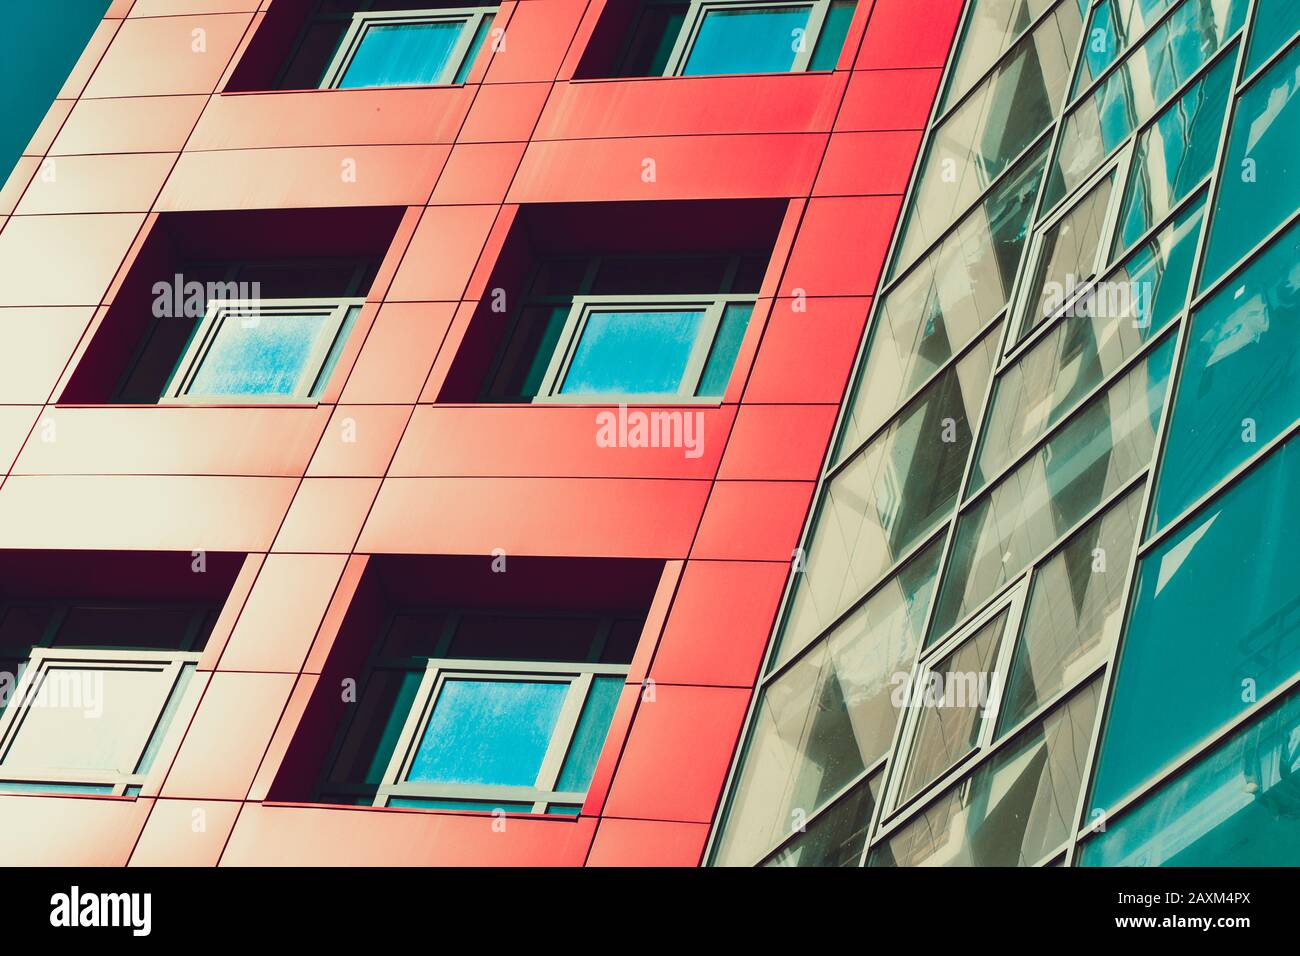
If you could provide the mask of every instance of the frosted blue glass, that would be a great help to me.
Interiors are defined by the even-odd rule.
[[[254,320],[232,315],[224,319],[185,394],[190,397],[214,396],[288,396],[294,394],[317,339],[329,317],[325,315],[262,315]]]
[[[604,743],[624,682],[623,677],[594,677],[571,746],[556,786],[557,791],[585,791],[589,784]]]
[[[453,679],[444,681],[406,779],[412,782],[514,786],[534,786],[569,686],[566,682]]]
[[[703,319],[703,311],[602,312],[594,312],[588,317],[560,392],[567,395],[596,394],[670,394],[678,391]]]
[[[1300,605],[1300,579],[1295,570],[1295,543],[1300,537],[1300,441],[1291,440],[1154,549],[1140,564],[1134,605],[1123,643],[1090,806],[1107,809],[1300,671],[1300,623],[1294,609]]]
[[[1300,695],[1295,695],[1249,723],[1120,818],[1111,822],[1105,831],[1083,845],[1081,866],[1168,866],[1189,867],[1293,866],[1300,857],[1300,827],[1296,827],[1296,781],[1300,779],[1300,755],[1295,744],[1300,738]]]
[[[431,23],[373,25],[366,29],[338,86],[344,88],[434,85],[442,83],[451,53],[466,25],[464,21],[443,21]]]
[[[783,72],[791,70],[797,53],[798,37],[795,31],[806,29],[812,7],[792,7],[788,6],[739,10],[711,10],[705,13],[682,71],[683,75],[705,75]]]

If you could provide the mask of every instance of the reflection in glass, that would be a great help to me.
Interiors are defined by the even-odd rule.
[[[859,863],[877,796],[879,778],[878,774],[857,785],[833,806],[807,826],[806,830],[762,864],[771,867],[856,867]]]

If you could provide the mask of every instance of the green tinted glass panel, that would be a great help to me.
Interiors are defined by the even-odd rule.
[[[700,397],[721,397],[725,392],[754,307],[748,303],[735,303],[725,306],[722,318],[696,392]]]
[[[556,785],[556,790],[564,792],[581,792],[587,789],[607,735],[624,683],[623,677],[598,676],[593,678],[575,733]]]
[[[809,64],[809,70],[833,70],[839,58],[856,5],[856,0],[837,0],[830,5],[813,55]]]
[[[1125,634],[1092,796],[1092,806],[1106,809],[1300,671],[1300,617],[1293,611],[1300,601],[1300,576],[1295,573],[1295,543],[1300,537],[1300,442],[1293,439],[1197,514],[1141,561],[1134,608]]]
[[[1168,523],[1239,465],[1300,418],[1300,223],[1278,238],[1265,252],[1196,311],[1188,338],[1187,352],[1172,413],[1153,514],[1153,528]]]

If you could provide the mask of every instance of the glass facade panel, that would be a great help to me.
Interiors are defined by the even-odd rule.
[[[1035,725],[1026,730],[904,826],[869,851],[869,866],[1034,866],[1070,837],[1100,693],[1095,681]]]
[[[1300,773],[1300,695],[1295,694],[1244,725],[1223,742],[1113,822],[1082,846],[1081,866],[1197,867],[1294,866],[1300,857],[1300,827],[1296,827],[1297,789]]]
[[[997,341],[996,329],[971,352],[924,390],[881,435],[846,463],[826,484],[803,570],[795,582],[782,637],[782,655],[792,654],[832,623],[836,617],[869,591],[891,567],[930,534],[955,502],[969,450],[972,427],[978,416]]]
[[[1153,529],[1168,523],[1300,417],[1300,225],[1296,224],[1195,312],[1166,442],[1152,518]]]
[[[1173,5],[1174,0],[1103,0],[1094,7],[1072,95],[1076,95],[1102,75],[1136,39],[1146,32],[1155,21]]]
[[[763,691],[739,773],[742,784],[728,813],[717,856],[720,863],[749,864],[819,809],[888,750],[897,716],[891,698],[894,675],[911,670],[940,558],[938,542],[929,547],[820,642],[768,683]]]
[[[1300,534],[1300,443],[1293,438],[1146,556],[1140,564],[1134,607],[1125,633],[1092,795],[1092,807],[1107,809],[1183,753],[1244,712],[1300,670],[1300,577],[1295,574],[1294,549]]]
[[[974,0],[971,5],[963,32],[959,41],[959,51],[952,69],[943,103],[945,109],[949,107],[982,78],[998,59],[1034,21],[1051,7],[1053,0]]]
[[[1076,2],[1064,0],[1047,20],[1017,44],[1013,53],[934,131],[923,161],[904,230],[895,251],[891,275],[898,275],[943,233],[1049,126],[1064,97],[1070,66],[1082,21]]]
[[[875,776],[858,784],[831,808],[807,826],[804,832],[767,860],[763,865],[773,867],[858,867],[876,799],[879,777]]]
[[[222,319],[211,344],[185,390],[185,396],[293,396],[297,390],[321,336],[330,324],[328,315],[319,314],[298,315],[263,315],[252,318],[229,315]]]
[[[1249,75],[1266,61],[1300,30],[1300,0],[1257,0],[1246,67],[1243,75]]]
[[[1046,441],[1042,448],[995,486],[959,520],[949,566],[946,573],[929,639],[936,640],[1016,575],[1078,521],[1149,464],[1167,387],[1174,342],[1169,338],[1145,360],[1081,410]]]
[[[1201,281],[1202,289],[1220,277],[1300,206],[1300,172],[1297,168],[1297,158],[1300,154],[1300,44],[1295,46],[1256,80],[1237,100],[1219,193],[1216,200]]]

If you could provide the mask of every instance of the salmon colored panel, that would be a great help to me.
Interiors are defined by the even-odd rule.
[[[192,150],[349,145],[451,144],[464,118],[474,93],[466,87],[406,89],[328,90],[277,93],[273,95],[218,95],[211,98],[188,145]]]
[[[105,18],[113,18],[120,19],[126,16],[134,4],[136,0],[111,0],[109,7],[105,14]]]
[[[7,216],[13,213],[29,185],[42,165],[42,158],[33,156],[22,156],[17,159],[9,176],[0,188],[0,215]]]
[[[319,674],[327,661],[343,623],[351,608],[359,587],[369,565],[369,555],[355,554],[348,557],[344,570],[304,666],[304,671],[309,674]],[[302,691],[300,685],[295,691],[295,697]]]
[[[921,130],[926,126],[942,71],[938,68],[924,69],[856,71],[852,74],[835,126],[835,130]]]
[[[93,72],[100,62],[111,41],[121,25],[121,19],[110,19],[105,17],[96,28],[69,75],[58,95],[58,99],[76,99],[82,95]]]
[[[67,119],[74,105],[73,100],[55,100],[50,107],[23,151],[23,155],[40,157],[50,150],[51,145]]]
[[[445,204],[477,204],[502,202],[518,167],[525,148],[524,143],[490,143],[486,144],[461,144],[454,147],[433,193],[431,202]]]
[[[351,370],[342,394],[343,401],[351,403],[416,403],[455,311],[452,303],[388,303],[381,308],[365,340],[356,363]]]
[[[95,797],[0,796],[0,816],[6,823],[0,830],[0,866],[33,866],[118,867],[125,866],[149,813],[153,800]]]
[[[747,403],[838,403],[842,398],[871,305],[870,297],[854,298],[811,298],[803,300],[777,299],[770,314],[744,396]]]
[[[183,16],[152,19],[130,19],[124,21],[87,86],[84,95],[92,98],[176,94],[212,93],[252,18],[252,13],[223,15]]]
[[[377,493],[381,478],[312,478],[304,480],[296,495],[272,550],[301,552],[346,553],[351,551]]]
[[[813,195],[857,195],[902,194],[906,191],[922,136],[921,131],[886,131],[882,132],[833,133],[813,190]]]
[[[620,693],[605,741],[593,773],[581,811],[581,816],[594,817],[602,813],[613,777],[622,753],[633,718],[643,692],[642,679],[625,685]]]
[[[808,194],[828,137],[823,134],[685,136],[530,143],[508,198],[511,203],[785,197]]]
[[[0,404],[21,403],[44,403],[49,397],[81,335],[93,317],[93,308],[46,308],[26,309],[0,308],[0,338],[7,346],[0,350]]]
[[[586,865],[600,867],[693,867],[699,865],[709,835],[709,825],[702,824],[641,820],[603,819],[598,828]]]
[[[716,483],[691,554],[694,559],[789,561],[797,542],[812,493],[813,482],[771,482],[730,481]]]
[[[319,681],[319,674],[309,674],[298,678],[271,741],[258,769],[248,796],[249,800],[264,801],[288,753],[307,707]]]
[[[162,793],[164,797],[207,799],[242,799],[246,794],[289,696],[294,680],[292,675],[282,674],[217,672],[213,674],[166,780]]]
[[[261,0],[136,0],[127,16],[131,18],[170,16],[213,13],[257,12]]]
[[[552,87],[548,82],[483,86],[479,89],[457,138],[459,143],[488,142],[517,142],[529,140]]]
[[[217,665],[264,563],[267,555],[256,553],[246,554],[235,581],[225,601],[201,654],[198,666],[199,672],[210,672],[215,670]]]
[[[445,146],[344,146],[330,147],[189,152],[183,154],[158,201],[158,209],[166,211],[210,209],[408,205],[425,202],[450,149]]]
[[[806,296],[845,296],[874,294],[901,203],[899,195],[878,197],[826,198],[810,200],[800,231],[796,239],[782,284],[781,296],[796,296],[800,289]]]
[[[503,35],[498,39],[498,48],[491,59],[485,79],[486,83],[513,83],[554,79],[569,47],[588,0],[549,0],[545,3],[522,2],[515,5],[506,22]]]
[[[343,476],[383,476],[387,469],[411,414],[410,406],[375,406],[341,405],[336,407],[316,450],[307,472],[312,477]]]
[[[749,405],[741,407],[718,474],[720,479],[816,480],[837,417],[838,407],[834,405]]]
[[[103,550],[166,550],[267,551],[290,502],[297,480],[282,478],[87,476],[30,477],[12,476],[0,488],[0,548]]]
[[[498,211],[497,206],[436,206],[426,209],[389,290],[388,299],[402,301],[456,301],[461,298]]]
[[[752,687],[765,650],[790,569],[789,562],[727,561],[688,561],[650,671],[656,684],[687,684]]]
[[[13,217],[0,233],[0,306],[28,306],[99,305],[145,217],[133,214],[99,215]]]
[[[72,156],[52,157],[45,159],[38,174],[33,179],[16,210],[16,214],[148,212],[176,160],[175,154],[144,153],[124,155]]]
[[[666,561],[629,667],[627,683],[639,685],[646,679],[662,633],[668,618],[686,563],[680,560]]]
[[[559,405],[511,406],[424,406],[417,408],[392,464],[391,473],[396,476],[647,477],[709,478],[715,474],[735,413],[734,407],[682,408],[634,407],[630,409]],[[662,447],[644,447],[651,440]]]
[[[248,671],[296,673],[302,666],[346,562],[346,556],[331,554],[270,554],[266,558],[218,665],[218,671]]]
[[[328,408],[203,408],[177,406],[169,407],[52,407],[45,416],[54,429],[49,441],[33,443],[19,463],[18,474],[121,474],[302,476],[331,413]]]
[[[708,823],[713,815],[747,706],[750,690],[742,688],[668,686],[655,686],[654,700],[644,699],[638,709],[605,806],[605,816],[614,817]]]
[[[358,543],[360,552],[486,554],[498,547],[508,554],[610,557],[682,557],[689,547],[710,484],[704,481],[623,479],[391,478],[384,483]]]
[[[915,0],[877,0],[866,30],[864,40],[855,63],[855,69],[871,69],[904,67],[943,67],[965,0],[927,0],[924,15],[919,15]]]
[[[687,131],[696,134],[828,132],[832,126],[848,74],[813,73],[809,74],[660,78],[603,83],[584,82],[557,84],[543,112],[534,138],[538,140],[674,135]]]
[[[154,806],[130,860],[130,866],[209,867],[217,865],[224,845],[232,829],[240,807],[238,802],[171,800],[154,800]]]
[[[54,142],[51,152],[55,155],[155,152],[180,152],[208,100],[206,96],[191,96],[155,97],[78,101]]]
[[[33,427],[41,416],[42,408],[37,406],[0,405],[0,476],[11,467]]]
[[[249,804],[244,807],[221,861],[223,866],[580,866],[587,855],[596,820],[513,815],[502,818],[485,813],[461,814],[415,810],[383,810],[364,808],[332,808]]]

